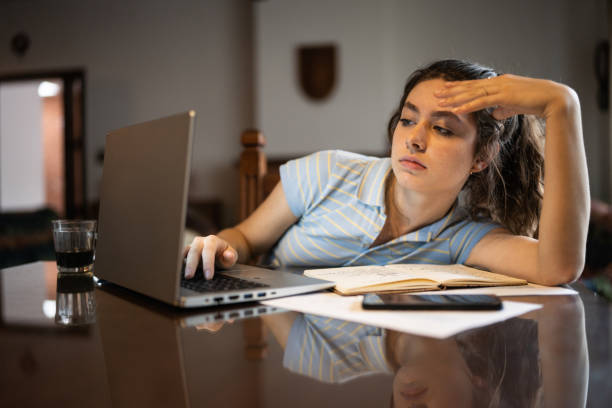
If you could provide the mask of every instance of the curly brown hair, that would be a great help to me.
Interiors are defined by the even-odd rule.
[[[460,195],[461,202],[473,218],[487,217],[499,223],[515,234],[532,236],[537,235],[537,226],[540,214],[543,191],[544,158],[543,154],[544,126],[538,118],[528,115],[516,115],[504,120],[497,120],[492,115],[492,108],[477,111],[473,113],[477,129],[477,136],[475,144],[475,157],[488,163],[487,168],[470,176],[464,186]],[[388,137],[391,142],[407,97],[417,84],[426,80],[437,79],[452,81],[483,79],[500,75],[491,68],[464,61],[451,59],[438,61],[415,71],[408,79],[399,106],[390,119],[388,126]]]

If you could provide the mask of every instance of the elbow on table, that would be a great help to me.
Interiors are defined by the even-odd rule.
[[[572,283],[579,279],[584,269],[584,258],[573,262],[565,262],[561,265],[555,266],[547,266],[540,275],[541,282],[535,282],[537,283],[549,286],[553,286]]]

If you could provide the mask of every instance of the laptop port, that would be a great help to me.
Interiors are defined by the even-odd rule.
[[[267,294],[264,292],[260,292],[262,293],[258,293],[257,296],[259,297],[263,297]]]
[[[253,315],[253,311],[251,310],[246,310],[245,312],[244,310],[244,315],[247,316],[251,316]]]
[[[240,314],[237,312],[233,312],[229,314],[229,318],[236,318],[240,317]]]
[[[216,302],[221,302],[223,301],[223,297],[216,297],[212,299]]]
[[[245,299],[250,299],[254,296],[251,294],[246,294],[242,297]]]
[[[237,300],[239,297],[239,295],[231,295],[233,296],[229,296],[229,300]]]
[[[271,292],[271,295],[276,295],[276,292]]]

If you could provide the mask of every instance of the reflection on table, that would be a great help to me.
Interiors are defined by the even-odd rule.
[[[87,273],[79,274],[69,273],[67,274],[58,274],[56,288],[56,300],[55,321],[58,325],[73,326],[81,326],[91,324],[95,322],[95,306],[94,283],[93,275]]]
[[[563,300],[563,317],[566,329],[573,330],[573,341],[565,342],[553,332],[548,312],[536,313],[527,318],[516,318],[482,328],[468,331],[447,339],[439,340],[313,315],[269,316],[263,318],[285,350],[283,364],[289,370],[327,383],[344,383],[360,377],[379,374],[392,376],[390,393],[392,406],[467,407],[515,406],[520,407],[551,406],[584,407],[588,377],[588,365],[582,303],[578,296]],[[554,348],[558,355],[539,351]],[[554,297],[546,300],[557,302],[561,299]],[[547,382],[548,376],[555,380]]]
[[[517,318],[441,340],[437,340],[328,318],[261,308],[260,304],[183,312],[112,285],[94,289],[95,320],[79,326],[60,326],[55,323],[55,310],[42,311],[73,287],[76,294],[83,293],[86,285],[59,285],[50,264],[39,263],[0,271],[2,325],[0,329],[0,360],[4,363],[0,381],[0,406],[191,407],[197,406],[252,407],[371,406],[517,406],[584,407],[588,392],[588,406],[606,406],[610,392],[608,385],[611,371],[609,328],[611,306],[578,287],[582,295],[515,298],[511,300],[543,303],[543,308]]]

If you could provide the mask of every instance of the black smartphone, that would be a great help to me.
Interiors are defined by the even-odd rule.
[[[497,296],[487,295],[418,294],[420,295],[408,294],[366,294],[363,299],[362,307],[365,309],[374,309],[379,310],[383,309],[408,310],[498,310],[502,308],[502,302]]]

